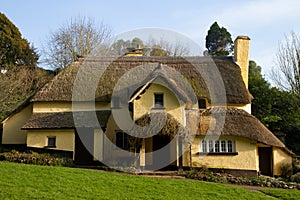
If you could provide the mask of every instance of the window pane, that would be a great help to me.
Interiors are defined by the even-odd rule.
[[[164,107],[163,98],[163,94],[155,94],[155,98],[154,96],[155,100],[155,104],[154,107],[157,108],[163,108]]]
[[[228,143],[228,152],[233,152],[233,146],[232,141],[229,140]]]
[[[226,152],[226,141],[222,140],[221,143],[221,152]]]
[[[213,145],[213,141],[211,140],[209,140],[209,152],[213,152],[214,150]]]
[[[216,141],[215,142],[215,152],[220,152],[220,144],[218,140]]]
[[[54,137],[48,137],[48,142],[47,146],[51,147],[55,147],[56,145],[56,138]]]
[[[205,152],[203,153],[207,152],[207,142],[204,140],[202,140],[202,152]]]
[[[206,109],[206,100],[204,99],[199,99],[198,101],[198,105],[199,109]]]
[[[123,148],[124,147],[123,142],[123,132],[117,132],[116,135],[116,146],[120,148]]]

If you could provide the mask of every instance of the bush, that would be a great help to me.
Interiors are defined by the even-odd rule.
[[[0,159],[0,160],[5,161],[21,163],[30,164],[40,165],[55,166],[69,166],[67,167],[73,166],[73,160],[69,158],[59,157],[55,157],[48,154],[39,154],[35,152],[27,153],[19,153],[18,151],[14,150],[10,151],[12,152],[1,154]]]
[[[300,172],[297,173],[291,176],[291,179],[293,182],[300,183]]]
[[[292,175],[293,174],[293,170],[291,166],[288,164],[281,164],[280,168],[281,172],[281,176],[286,178]]]

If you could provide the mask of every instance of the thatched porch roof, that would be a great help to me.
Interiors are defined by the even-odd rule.
[[[106,127],[106,125],[111,114],[111,110],[104,110],[102,111],[98,111],[94,112],[90,111],[80,112],[68,112],[46,113],[34,113],[31,117],[22,128],[23,129],[28,129],[26,130],[33,129],[73,129],[76,127],[95,128]],[[92,117],[95,112],[96,114],[96,118]]]
[[[204,110],[200,114],[200,124],[197,133],[197,135],[207,136],[205,135],[215,136],[219,135],[226,136],[235,136],[247,138],[256,142],[277,147],[282,148],[292,155],[293,153],[287,149],[283,143],[254,116],[241,109],[233,108],[215,107]],[[224,124],[221,123],[223,118],[225,119]]]

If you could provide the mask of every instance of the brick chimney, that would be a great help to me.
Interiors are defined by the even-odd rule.
[[[234,55],[236,63],[240,66],[242,75],[242,77],[246,86],[247,89],[248,87],[248,77],[249,59],[249,54],[250,38],[247,36],[239,36],[235,39],[234,44]]]

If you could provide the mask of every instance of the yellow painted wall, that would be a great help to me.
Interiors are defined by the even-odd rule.
[[[134,101],[134,120],[135,120],[146,114],[148,114],[154,106],[154,94],[157,93],[163,93],[164,95],[164,103],[165,111],[172,115],[179,123],[183,124],[183,107],[180,107],[180,105],[176,97],[171,90],[161,85],[155,84],[151,84],[151,85],[146,91],[144,94],[142,94],[140,99]]]
[[[94,132],[94,159],[98,161],[102,161],[103,159],[103,131],[100,129],[95,129]]]
[[[235,145],[236,152],[238,152],[238,155],[197,155],[198,152],[200,152],[200,142],[204,137],[197,136],[194,141],[192,145],[192,160],[193,166],[197,167],[198,166],[205,165],[210,168],[216,168],[233,169],[250,170],[254,170],[258,171],[257,160],[256,143],[249,140],[245,138],[233,137],[223,137],[220,139],[226,139],[234,141]]]
[[[48,148],[50,149],[61,150],[70,151],[74,151],[75,143],[75,137],[74,130],[72,129],[65,130],[60,129],[56,130],[28,130],[27,135],[27,147],[43,148],[48,145],[47,144],[47,137],[51,137],[55,136],[56,138],[56,148]]]
[[[19,112],[11,116],[5,120],[3,122],[3,130],[2,143],[5,144],[26,144],[26,130],[21,130],[21,128],[27,121],[31,116],[32,114],[32,104],[30,104]]]
[[[273,167],[273,171],[274,175],[281,175],[282,173],[281,168],[283,167],[281,166],[286,166],[292,169],[292,156],[290,155],[286,152],[279,148],[275,147],[273,147],[273,163],[274,161]]]
[[[34,102],[33,108],[33,112],[36,113],[59,112],[69,112],[73,111],[72,108],[72,102]],[[110,108],[110,103],[108,103],[96,102],[95,104],[86,102],[81,102],[76,104],[76,110],[74,111],[85,111],[94,110],[94,108],[97,110],[109,110]],[[91,105],[96,105],[93,107],[91,107]]]

